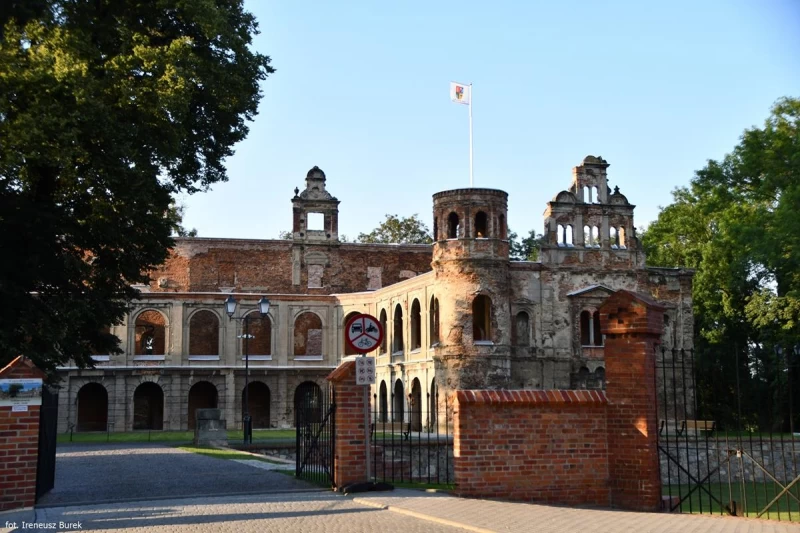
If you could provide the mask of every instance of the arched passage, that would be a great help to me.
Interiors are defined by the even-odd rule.
[[[393,406],[392,421],[402,423],[404,419],[404,389],[402,381],[403,380],[397,379],[395,383],[392,401],[393,401]]]
[[[388,398],[386,382],[381,380],[379,395],[379,421],[384,423],[388,421]]]
[[[144,382],[139,385],[134,392],[133,399],[134,410],[133,417],[133,430],[163,430],[164,393],[161,387],[157,384],[153,382]]]
[[[218,403],[218,392],[216,387],[211,383],[207,381],[199,381],[193,385],[189,391],[188,404],[188,429],[194,429],[196,424],[195,413],[197,409],[212,408],[216,408]]]
[[[438,431],[438,391],[435,378],[433,378],[431,382],[430,391],[428,394],[429,406],[429,432],[434,431]]]
[[[307,381],[302,383],[296,388],[294,398],[294,405],[295,413],[299,412],[302,408],[305,412],[304,418],[306,422],[317,423],[321,422],[323,417],[322,412],[322,392],[320,386],[313,382]]]
[[[91,382],[82,386],[77,395],[77,412],[76,431],[106,431],[108,420],[108,395],[104,386],[95,382]]]
[[[266,429],[271,427],[270,422],[270,413],[271,393],[269,388],[265,383],[258,381],[254,381],[249,383],[247,387],[248,406],[248,410],[251,417],[253,428],[260,429]],[[242,395],[242,403],[244,406],[244,389]]]
[[[415,378],[414,379],[411,386],[410,401],[410,416],[411,430],[418,432],[422,430],[422,404],[421,387],[419,379]]]

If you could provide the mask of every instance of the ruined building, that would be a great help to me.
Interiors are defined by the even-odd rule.
[[[338,199],[328,193],[325,174],[316,166],[307,173],[305,190],[294,189],[292,238],[285,240],[180,238],[163,266],[154,273],[126,320],[111,330],[122,342],[123,355],[96,355],[96,369],[63,368],[59,430],[192,429],[195,408],[220,407],[229,428],[241,428],[245,358],[242,321],[228,319],[223,302],[231,294],[240,302],[235,316],[256,313],[256,302],[264,295],[272,302],[267,317],[249,321],[249,402],[255,428],[293,426],[295,398],[324,384],[326,376],[348,353],[342,328],[353,312],[377,316],[385,329],[384,343],[374,352],[378,373],[375,389],[382,418],[389,409],[408,418],[408,407],[458,388],[604,388],[604,350],[597,309],[612,291],[623,288],[651,295],[668,305],[663,343],[670,347],[689,347],[692,341],[691,271],[648,267],[634,228],[633,207],[617,188],[608,189],[606,160],[590,156],[573,169],[572,184],[549,201],[544,213],[544,239],[539,262],[509,261],[506,191],[476,188],[445,191],[433,195],[433,245],[395,245],[344,243],[338,239]]]

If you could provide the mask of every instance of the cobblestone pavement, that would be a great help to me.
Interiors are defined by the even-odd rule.
[[[281,492],[293,490],[315,490],[312,486],[286,475],[227,460],[203,456],[161,444],[112,444],[108,445],[59,445],[57,450],[55,488],[38,501],[38,506],[68,505],[192,496]]]
[[[300,493],[182,499],[106,505],[61,507],[37,509],[35,523],[45,525],[56,524],[56,528],[48,531],[68,531],[67,527],[58,527],[58,523],[80,525],[80,531],[98,532],[124,530],[129,532],[244,533],[250,532],[269,533],[323,533],[395,532],[412,533],[463,533],[463,529],[452,527],[357,503],[351,499],[330,492],[320,493]],[[20,522],[15,531],[33,531],[29,525],[25,530]],[[4,524],[0,520],[0,532]]]
[[[521,503],[459,498],[443,494],[422,493],[418,491],[396,490],[392,492],[377,492],[355,495],[354,502],[378,507],[416,517],[424,516],[439,523],[464,524],[472,531],[485,532],[535,533],[557,532],[638,533],[648,532],[657,533],[779,533],[800,532],[800,523],[782,522],[719,516],[657,513],[643,513],[597,509],[582,509]]]

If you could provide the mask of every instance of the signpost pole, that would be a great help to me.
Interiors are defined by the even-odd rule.
[[[371,471],[371,446],[370,423],[371,425],[370,416],[370,385],[363,385],[364,395],[365,425],[366,458],[366,478],[368,483],[372,482]],[[368,357],[363,352],[362,357]]]

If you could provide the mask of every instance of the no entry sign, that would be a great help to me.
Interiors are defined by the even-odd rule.
[[[365,354],[377,348],[382,342],[384,333],[381,324],[375,317],[365,314],[358,314],[350,319],[345,326],[345,339],[347,344],[354,350],[359,353]]]

